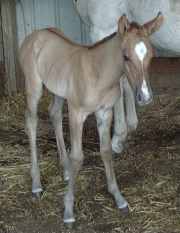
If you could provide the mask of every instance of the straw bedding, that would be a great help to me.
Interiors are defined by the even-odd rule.
[[[73,229],[65,229],[62,219],[63,213],[63,197],[67,187],[62,178],[62,168],[59,163],[54,132],[47,113],[47,107],[52,97],[45,95],[40,103],[38,135],[38,143],[42,181],[44,188],[44,193],[39,201],[33,200],[31,194],[31,179],[29,174],[30,162],[28,139],[24,129],[24,119],[25,99],[22,93],[13,98],[0,98],[0,233],[59,233],[68,232],[89,233],[93,232],[122,233],[180,233],[179,213],[180,207],[179,197],[180,159],[180,99],[175,93],[161,93],[155,96],[154,103],[138,111],[139,123],[138,130],[128,138],[127,147],[123,153],[114,157],[114,165],[118,182],[122,192],[129,202],[130,206],[130,214],[124,217],[116,207],[113,198],[108,194],[106,184],[103,164],[100,158],[98,137],[95,118],[91,115],[85,123],[83,135],[83,145],[85,157],[84,163],[77,181],[75,211],[77,221]],[[64,135],[67,147],[69,150],[69,133],[67,113],[67,108],[64,110]]]

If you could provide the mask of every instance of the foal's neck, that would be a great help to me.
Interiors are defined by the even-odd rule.
[[[96,45],[92,50],[94,61],[97,65],[98,70],[103,74],[107,74],[113,78],[118,79],[120,78],[120,75],[123,71],[123,59],[121,45],[121,39],[119,33],[116,33],[115,35],[111,37],[111,36],[107,39],[104,40]]]

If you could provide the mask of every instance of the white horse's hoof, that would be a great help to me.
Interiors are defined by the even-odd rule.
[[[113,152],[117,153],[117,154],[121,153],[124,149],[124,147],[122,143],[119,139],[119,137],[115,136],[112,138],[112,148]]]
[[[127,123],[128,127],[128,131],[129,133],[132,132],[136,131],[138,125],[138,121],[137,121],[133,123],[131,122],[132,123]]]

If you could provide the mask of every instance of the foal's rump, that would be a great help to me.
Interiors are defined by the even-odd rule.
[[[69,80],[72,75],[73,60],[75,60],[74,56],[80,48],[79,46],[69,42],[63,37],[46,29],[41,30],[35,31],[26,38],[23,43],[19,51],[20,63],[26,79],[26,83],[32,83],[28,85],[34,86],[31,84],[38,80],[42,82],[49,90],[55,94],[59,95],[59,93],[62,97],[66,97],[68,85]]]

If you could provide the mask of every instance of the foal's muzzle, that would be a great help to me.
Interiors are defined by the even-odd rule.
[[[136,93],[136,101],[138,105],[143,106],[149,104],[151,101],[152,103],[153,98],[152,91],[150,86],[144,79],[141,86],[137,88]]]

